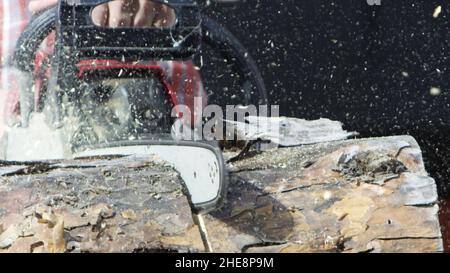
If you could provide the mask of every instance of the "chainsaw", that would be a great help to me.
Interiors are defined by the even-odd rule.
[[[30,122],[33,112],[42,112],[52,135],[43,138],[52,139],[54,132],[58,132],[57,138],[63,139],[62,147],[56,150],[54,142],[49,146],[39,144],[26,151],[37,149],[35,155],[7,151],[6,160],[33,160],[112,155],[156,154],[173,165],[181,173],[194,208],[201,211],[216,208],[226,191],[225,169],[221,153],[216,144],[209,142],[177,141],[171,135],[175,119],[179,119],[180,115],[171,115],[173,107],[180,103],[178,91],[168,79],[164,65],[189,62],[205,52],[205,47],[216,52],[210,53],[235,62],[245,86],[242,98],[243,104],[256,103],[263,104],[268,102],[263,81],[257,66],[240,42],[228,31],[213,20],[203,15],[202,9],[211,3],[199,3],[193,0],[171,0],[165,1],[149,0],[152,4],[162,6],[176,17],[169,20],[171,24],[142,27],[110,27],[97,24],[91,16],[95,9],[112,1],[102,0],[63,0],[55,7],[47,10],[33,18],[18,40],[13,59],[14,66],[21,78],[20,95],[20,130],[34,126]],[[37,53],[42,43],[53,31],[55,35],[55,49],[48,63],[37,65]],[[38,91],[32,83],[36,73],[49,74],[48,80]],[[43,150],[50,151],[60,150],[55,154],[41,155]],[[198,158],[199,162],[193,162],[192,157]],[[12,147],[23,146],[16,142]],[[12,136],[11,141],[21,138]],[[183,117],[192,121],[191,117]]]

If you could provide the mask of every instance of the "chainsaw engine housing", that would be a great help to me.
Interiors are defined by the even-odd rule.
[[[168,28],[146,27],[117,27],[99,26],[94,23],[91,15],[94,9],[100,5],[110,2],[106,0],[64,0],[59,3],[56,19],[56,37],[55,54],[52,64],[49,83],[49,94],[55,109],[53,116],[53,123],[57,128],[62,121],[60,105],[62,95],[67,95],[76,99],[79,95],[76,91],[79,85],[80,69],[79,64],[88,61],[106,61],[120,62],[129,70],[142,61],[155,61],[186,60],[191,58],[199,49],[201,41],[201,18],[196,1],[188,0],[172,0],[168,1],[148,0],[169,7],[175,12],[176,22]]]

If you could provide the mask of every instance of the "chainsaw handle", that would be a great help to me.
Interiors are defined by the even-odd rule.
[[[54,6],[37,14],[32,18],[27,26],[18,38],[17,45],[14,50],[12,61],[14,66],[21,71],[33,71],[34,67],[34,56],[42,42],[56,27],[56,15],[60,7],[58,6]],[[199,6],[206,7],[212,4],[229,5],[241,2],[241,0],[199,0]],[[65,2],[77,3],[78,4],[89,3],[93,6],[108,2],[112,0],[62,0]],[[175,3],[195,3],[195,1],[189,0],[152,0],[158,2],[167,4],[170,6]]]

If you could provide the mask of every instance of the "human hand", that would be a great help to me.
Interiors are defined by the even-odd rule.
[[[92,18],[95,25],[113,27],[111,28],[120,27],[127,27],[131,26],[140,27],[160,27],[160,28],[172,26],[175,22],[175,13],[173,9],[166,5],[156,2],[148,0],[114,0],[98,6],[92,11]]]
[[[112,0],[112,1],[102,4],[94,8],[92,12],[92,19],[95,25],[115,28],[116,27],[127,27],[131,26],[140,27],[158,27],[162,28],[172,26],[175,22],[176,17],[173,9],[166,5],[149,0]],[[29,8],[32,13],[37,13],[49,7],[57,4],[58,0],[30,0]]]

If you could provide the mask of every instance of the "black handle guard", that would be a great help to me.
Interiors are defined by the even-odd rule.
[[[152,0],[170,6],[176,13],[177,23],[172,27],[167,29],[122,27],[114,28],[95,26],[90,15],[93,8],[103,3],[110,2],[106,0],[64,0],[59,3],[57,18],[57,37],[60,51],[69,56],[76,54],[77,59],[108,58],[115,58],[119,60],[134,61],[145,59],[187,59],[197,52],[201,42],[201,20],[199,8],[194,0],[170,0],[166,1]]]
[[[173,60],[188,59],[198,51],[201,43],[201,18],[199,8],[193,0],[170,0],[163,3],[175,9],[177,20],[176,25],[168,29],[148,28],[133,28],[129,27],[113,28],[95,26],[91,18],[91,10],[98,5],[110,1],[106,0],[63,0],[57,7],[51,8],[41,13],[33,19],[18,39],[13,58],[13,65],[21,71],[32,71],[34,67],[34,55],[43,39],[56,28],[57,32],[56,54],[63,58],[59,58],[63,66],[69,59],[72,64],[84,59],[117,59],[122,61],[151,60]],[[157,0],[152,0],[156,2],[164,2]],[[47,22],[51,20],[57,22]]]

